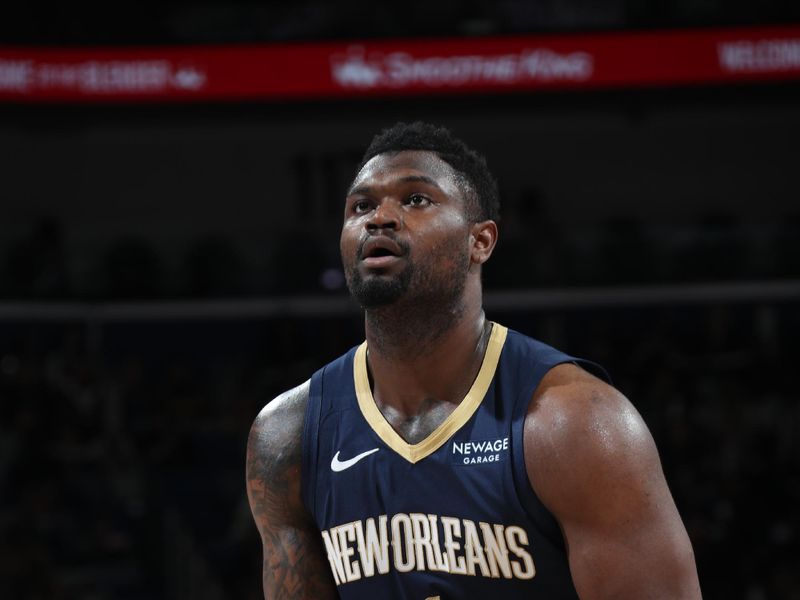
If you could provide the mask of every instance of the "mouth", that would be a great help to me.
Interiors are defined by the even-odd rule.
[[[395,262],[400,260],[404,253],[403,248],[395,241],[390,238],[384,236],[368,238],[360,249],[359,256],[363,265],[372,268],[380,268],[389,266]]]
[[[364,258],[373,258],[391,256],[396,256],[398,255],[386,248],[379,247],[374,249],[364,256]]]

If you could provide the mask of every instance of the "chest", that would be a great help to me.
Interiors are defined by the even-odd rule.
[[[452,433],[440,427],[415,445],[396,439],[384,439],[366,423],[359,411],[347,410],[331,414],[320,424],[317,499],[318,514],[326,524],[346,522],[371,514],[425,513],[446,516],[450,514],[469,515],[480,521],[490,519],[500,520],[511,518],[509,498],[513,498],[511,422],[496,418],[492,411],[493,402],[486,402],[468,422]],[[395,447],[404,442],[408,447]],[[416,460],[409,460],[409,453]]]
[[[422,403],[422,409],[419,414],[408,416],[390,406],[378,407],[385,420],[398,434],[404,441],[410,444],[417,444],[422,442],[446,421],[455,407],[452,403],[428,399]]]
[[[342,413],[322,424],[320,438],[326,446],[320,457],[331,461],[333,468],[319,469],[316,518],[330,557],[342,556],[341,565],[358,565],[362,575],[366,564],[367,571],[384,550],[394,569],[496,577],[515,568],[524,574],[527,549],[526,518],[514,500],[510,431],[504,424],[478,418],[464,426],[437,450],[415,463],[406,460],[368,429],[357,427],[352,414]],[[343,581],[355,576],[344,569],[340,574]]]

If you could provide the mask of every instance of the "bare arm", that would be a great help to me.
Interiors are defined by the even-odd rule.
[[[528,475],[538,495],[559,521],[565,538],[573,581],[582,600],[700,599],[701,595],[691,544],[666,483],[652,436],[634,407],[616,390],[573,365],[560,365],[548,373],[534,396],[525,422],[525,450]]]
[[[320,535],[301,499],[302,432],[305,410],[308,400],[308,382],[280,396],[268,404],[257,417],[251,429],[247,449],[247,489],[251,510],[262,538],[263,550],[263,587],[265,600],[324,600],[338,597]]]

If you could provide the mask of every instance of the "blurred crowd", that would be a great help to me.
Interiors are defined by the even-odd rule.
[[[105,328],[102,355],[92,354],[82,324],[0,323],[0,555],[0,596],[18,599],[107,599],[210,598],[207,591],[224,584],[234,597],[258,597],[259,550],[244,498],[244,449],[250,422],[263,404],[291,382],[301,381],[344,327],[356,334],[353,323],[320,323],[244,322],[228,324],[122,324]],[[196,577],[199,570],[207,581],[205,587],[187,594],[185,578]]]
[[[260,598],[260,544],[248,510],[244,489],[244,452],[248,427],[263,404],[360,340],[359,318],[329,318],[105,324],[99,354],[82,323],[0,323],[0,555],[0,590],[3,598],[120,600]],[[797,355],[798,306],[796,302],[763,305],[627,308],[494,314],[489,317],[605,365],[648,422],[660,449],[665,472],[692,539],[706,598],[800,599],[800,515],[800,459],[796,439],[800,410],[791,382]]]
[[[183,249],[163,249],[144,237],[130,236],[117,239],[105,246],[80,247],[56,219],[44,217],[0,247],[0,298],[7,300],[123,300],[232,297],[343,292],[345,286],[339,258],[337,221],[311,236],[308,232],[287,230],[265,242],[263,252],[251,255],[231,236],[209,234],[186,242]],[[485,272],[486,289],[678,283],[800,278],[800,213],[784,214],[780,220],[758,223],[745,223],[732,214],[705,214],[695,221],[653,225],[633,217],[616,217],[599,224],[564,227],[551,218],[536,192],[532,191],[504,209],[511,217],[501,223],[501,240]]]

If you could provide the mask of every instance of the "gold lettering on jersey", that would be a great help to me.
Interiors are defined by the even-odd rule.
[[[431,542],[431,538],[430,523],[427,515],[416,513],[410,514],[413,533],[413,542],[415,549],[416,566],[417,570],[424,570],[427,564],[432,570],[436,570],[436,566],[433,548]]]
[[[492,578],[499,578],[501,573],[504,578],[511,579],[512,575],[511,565],[508,557],[509,551],[506,543],[503,526],[498,524],[491,525],[485,522],[480,522],[480,526],[483,536],[486,553]]]
[[[340,548],[342,552],[342,562],[344,567],[346,578],[348,582],[360,579],[361,576],[359,563],[351,559],[356,550],[351,546],[351,542],[354,542],[356,537],[355,532],[355,521],[344,525],[339,528],[338,535],[340,543]]]
[[[435,515],[428,514],[428,518],[430,525],[430,529],[432,537],[431,542],[436,568],[435,570],[449,572],[449,561],[447,555],[441,551],[439,541],[439,529],[437,525],[438,517]]]
[[[392,517],[391,523],[392,529],[392,543],[394,555],[394,565],[396,570],[402,572],[407,572],[413,570],[415,565],[415,559],[412,545],[413,541],[411,522],[409,515],[398,513]]]
[[[322,535],[328,558],[334,577],[336,584],[339,585],[346,580],[342,563],[342,558],[339,545],[339,539],[334,527],[333,537],[326,531],[322,531]]]
[[[455,556],[461,547],[460,543],[456,542],[454,538],[461,538],[461,525],[460,520],[456,518],[443,516],[441,519],[443,527],[446,550],[451,573],[458,574],[466,574],[465,560],[463,556]]]
[[[372,577],[375,573],[376,566],[379,574],[387,574],[390,568],[388,555],[389,551],[387,528],[387,516],[383,515],[379,517],[377,526],[374,518],[367,519],[362,528],[360,520],[356,522],[357,547],[364,577]]]
[[[506,529],[506,538],[509,550],[515,554],[518,560],[512,562],[512,571],[515,577],[521,579],[531,579],[535,576],[536,570],[531,556],[519,546],[529,546],[527,532],[519,526],[511,526]],[[520,565],[520,559],[523,563]]]
[[[465,546],[464,546],[466,557],[468,575],[475,575],[476,571],[475,567],[478,566],[482,576],[486,577],[490,576],[488,565],[486,561],[481,540],[478,535],[477,529],[473,521],[464,519]]]
[[[536,573],[527,532],[519,526],[476,522],[468,519],[419,513],[398,513],[390,517],[384,515],[335,526],[321,532],[333,576],[337,585],[388,573],[391,569],[403,573],[413,571],[437,571],[460,575],[510,579],[532,579]]]

